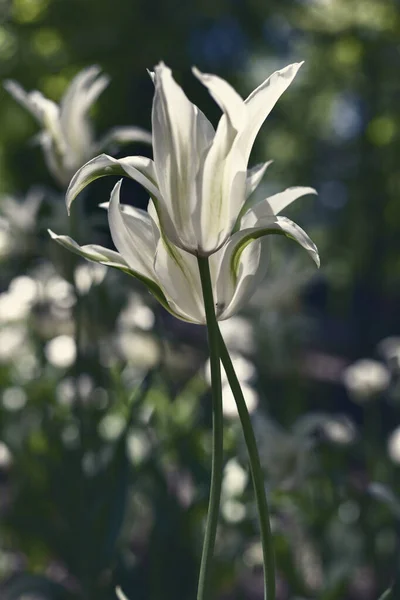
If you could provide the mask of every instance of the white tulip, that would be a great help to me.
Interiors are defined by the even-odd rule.
[[[16,82],[12,80],[5,81],[4,86],[9,93],[36,118],[42,128],[37,138],[43,150],[48,169],[62,187],[66,187],[74,173],[91,158],[114,143],[120,144],[134,141],[151,143],[151,134],[138,127],[115,127],[98,142],[94,140],[91,121],[88,115],[89,110],[108,84],[109,80],[108,76],[100,74],[100,67],[92,66],[77,74],[69,86],[61,100],[59,105],[45,97],[38,91],[27,92]]]
[[[228,83],[217,76],[200,73],[197,69],[193,69],[194,74],[207,88],[223,112],[216,131],[205,116],[186,96],[181,88],[173,79],[171,71],[164,63],[160,63],[151,74],[155,87],[152,115],[154,161],[140,156],[129,157],[116,161],[105,155],[98,156],[81,168],[72,179],[67,194],[67,204],[68,208],[79,193],[88,183],[100,177],[111,174],[119,174],[127,176],[141,183],[151,195],[164,233],[174,245],[197,256],[208,256],[219,250],[230,237],[239,217],[245,209],[246,200],[260,182],[269,162],[247,170],[247,165],[253,144],[260,127],[282,94],[291,83],[302,63],[296,63],[274,73],[244,101]],[[275,200],[275,214],[294,199],[285,191],[284,196]],[[310,188],[295,188],[292,193],[298,196],[307,193],[316,193]]]
[[[153,105],[153,144],[155,160],[138,156],[115,159],[103,154],[91,160],[73,176],[67,195],[67,207],[86,185],[97,178],[111,174],[127,175],[142,184],[151,195],[148,212],[129,206],[121,206],[119,200],[121,181],[114,187],[108,207],[109,224],[112,238],[118,252],[95,246],[80,246],[70,238],[49,232],[57,242],[88,259],[115,267],[140,279],[166,308],[177,317],[193,323],[206,323],[197,258],[208,254],[209,258],[217,320],[224,320],[235,314],[247,302],[264,276],[268,265],[267,246],[262,238],[269,234],[280,234],[293,239],[303,246],[319,266],[317,247],[299,226],[278,213],[299,197],[316,191],[307,187],[290,188],[249,208],[245,202],[260,180],[269,163],[254,168],[246,173],[246,165],[254,139],[263,121],[282,93],[291,82],[300,65],[293,65],[275,73],[243,102],[229,84],[217,77],[195,73],[210,90],[224,112],[215,133],[209,121],[187,98],[172,78],[171,71],[161,63],[153,75],[156,90]]]

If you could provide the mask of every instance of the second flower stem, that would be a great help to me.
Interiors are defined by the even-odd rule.
[[[259,517],[263,555],[264,571],[264,598],[270,600],[275,600],[276,593],[275,584],[275,564],[272,535],[271,533],[269,511],[266,497],[263,474],[256,442],[250,417],[240,384],[237,377],[230,357],[224,341],[218,328],[220,353],[221,358],[237,407],[248,452],[253,483],[256,499]]]
[[[208,258],[198,256],[198,264],[201,280],[207,327],[210,357],[213,415],[212,468],[210,494],[206,528],[200,570],[197,596],[197,600],[210,600],[209,588],[211,564],[214,550],[218,521],[222,482],[223,460],[223,420],[221,374],[219,350],[219,330],[216,318],[209,264]]]

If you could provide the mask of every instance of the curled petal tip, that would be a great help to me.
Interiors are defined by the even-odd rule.
[[[166,65],[164,61],[160,60],[155,66],[154,68],[154,72],[156,75],[158,71],[160,71],[165,70],[170,71],[170,68]]]
[[[317,250],[314,258],[314,261],[318,269],[320,268],[321,264],[320,258]]]
[[[128,600],[124,593],[123,594],[122,590],[120,586],[118,586],[115,591],[116,591],[116,594],[119,600]]]
[[[154,83],[155,79],[155,72],[149,69],[147,69],[147,73],[148,73],[153,83]]]
[[[203,75],[203,73],[199,70],[197,66],[192,66],[191,70],[192,70],[193,75],[198,78],[201,78]]]
[[[123,180],[122,178],[118,180],[118,181],[114,186],[112,190],[111,195],[112,196],[120,190]]]
[[[303,187],[305,188],[300,187],[297,189],[301,190],[302,189],[303,191],[302,196],[309,195],[318,195],[318,191],[314,188],[310,187]]]
[[[59,236],[52,231],[52,230],[48,228],[47,230],[49,234],[52,239],[57,239]]]

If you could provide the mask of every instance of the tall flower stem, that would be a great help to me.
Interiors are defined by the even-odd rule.
[[[269,510],[265,492],[264,480],[257,446],[250,417],[240,385],[222,335],[219,332],[219,337],[220,357],[234,397],[238,411],[248,452],[253,483],[259,516],[264,568],[264,598],[270,600],[275,600],[276,593],[275,576],[275,565],[273,543],[270,524]]]
[[[221,375],[219,349],[219,330],[215,314],[215,309],[208,258],[198,256],[198,264],[200,275],[205,309],[210,357],[212,394],[213,414],[212,472],[209,503],[206,528],[199,576],[197,600],[209,600],[210,596],[208,590],[211,566],[215,543],[219,511],[222,482],[223,460],[223,420]]]

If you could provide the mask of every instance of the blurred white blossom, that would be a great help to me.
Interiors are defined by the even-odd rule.
[[[356,428],[354,424],[347,415],[341,414],[332,414],[313,412],[304,415],[297,420],[293,427],[293,432],[297,435],[305,437],[317,434],[322,434],[325,439],[335,444],[344,445],[349,444],[355,441],[357,433]]]
[[[35,231],[38,213],[45,195],[43,189],[35,186],[30,189],[24,198],[19,198],[8,195],[0,196],[0,234],[8,237],[12,249],[16,251],[20,250],[21,244],[24,241],[22,237],[14,238],[15,234],[27,234]]]
[[[352,399],[358,402],[365,402],[375,397],[386,390],[390,383],[390,372],[385,365],[377,361],[370,359],[360,359],[345,369],[343,376],[343,381],[348,392]]]
[[[54,366],[61,369],[70,367],[74,362],[76,358],[76,346],[74,338],[69,335],[63,334],[54,338],[47,343],[45,347],[45,354],[48,361]]]
[[[80,294],[87,294],[93,286],[101,284],[104,279],[107,272],[107,267],[98,263],[91,263],[87,262],[78,265],[75,270],[74,274],[75,284]]]
[[[55,268],[51,263],[43,262],[33,269],[30,274],[37,287],[37,296],[31,316],[33,325],[40,337],[47,340],[54,337],[59,334],[69,334],[73,332],[72,309],[76,302],[76,298],[73,286],[56,272]]]
[[[279,486],[285,489],[290,489],[300,484],[304,479],[308,472],[310,467],[311,451],[313,446],[313,442],[310,436],[298,434],[286,430],[273,420],[265,416],[257,415],[253,423],[254,428],[259,448],[261,462],[268,474],[270,483],[275,486]]]
[[[347,416],[341,414],[331,415],[323,413],[308,413],[296,420],[290,430],[285,429],[272,419],[263,415],[256,414],[253,423],[260,451],[260,456],[262,464],[268,473],[271,484],[286,489],[291,489],[300,485],[311,472],[317,459],[315,448],[318,435],[323,435],[324,439],[334,444],[343,445],[352,443],[356,437],[356,428]]]
[[[380,353],[383,357],[391,369],[396,372],[400,372],[400,337],[396,336],[392,336],[384,339],[378,344],[378,349]]]
[[[10,467],[12,463],[12,454],[9,448],[5,443],[0,441],[0,469],[5,469]]]
[[[237,376],[241,384],[251,382],[254,378],[256,370],[254,364],[240,354],[233,352],[230,353],[231,360],[235,370]],[[208,359],[205,366],[205,378],[207,382],[211,385],[211,372],[210,359]],[[222,384],[228,383],[228,380],[225,371],[222,366],[221,371]]]
[[[229,497],[241,495],[244,491],[248,481],[248,473],[234,457],[226,463],[223,475],[222,493],[225,497]]]
[[[235,400],[230,387],[228,383],[224,383],[222,386],[223,406],[223,413],[225,417],[230,418],[238,418],[238,414]],[[251,413],[257,408],[259,400],[256,390],[247,383],[243,382],[245,383],[241,383],[241,387],[248,411]]]
[[[25,326],[20,324],[11,324],[3,326],[0,330],[0,363],[6,363],[15,358],[20,352],[25,345],[27,340],[27,331]]]
[[[35,281],[30,277],[24,275],[16,277],[12,280],[7,291],[0,294],[0,323],[6,323],[14,321],[20,321],[26,318],[29,313],[31,308],[37,297],[38,289]]]
[[[99,433],[102,438],[107,441],[113,441],[117,439],[120,435],[125,427],[126,421],[121,414],[106,414],[100,422],[98,426]]]
[[[127,453],[130,460],[132,464],[137,465],[141,463],[146,457],[149,453],[151,448],[150,443],[148,438],[142,430],[137,430],[130,432],[127,438]]]
[[[387,444],[388,453],[392,461],[400,465],[400,427],[398,427],[393,430],[388,439]]]
[[[236,315],[225,321],[221,321],[219,325],[221,332],[228,350],[245,353],[250,353],[254,348],[254,336],[253,325],[248,319]]]
[[[27,401],[27,395],[23,388],[15,386],[7,388],[3,391],[2,398],[2,404],[5,409],[11,412],[21,410],[26,405]]]
[[[132,365],[137,370],[141,372],[146,371],[154,366],[159,361],[160,353],[160,349],[159,344],[155,337],[151,334],[137,331],[121,330],[117,335],[117,348],[121,357]]]
[[[136,293],[130,293],[127,304],[120,313],[117,326],[122,330],[131,329],[135,329],[137,328],[145,331],[149,331],[153,328],[155,321],[155,317],[153,312],[150,307],[146,305],[140,295]]]
[[[121,144],[133,142],[140,142],[151,143],[151,134],[140,128],[131,126],[125,127],[115,127],[96,143],[94,138],[91,121],[88,114],[91,107],[109,83],[109,77],[103,74],[98,66],[91,66],[78,73],[73,79],[62,98],[59,105],[44,96],[38,91],[26,92],[16,81],[8,80],[4,83],[5,89],[25,108],[34,116],[42,128],[37,139],[43,150],[47,166],[49,170],[62,187],[66,187],[75,171],[91,158],[106,148]]]

